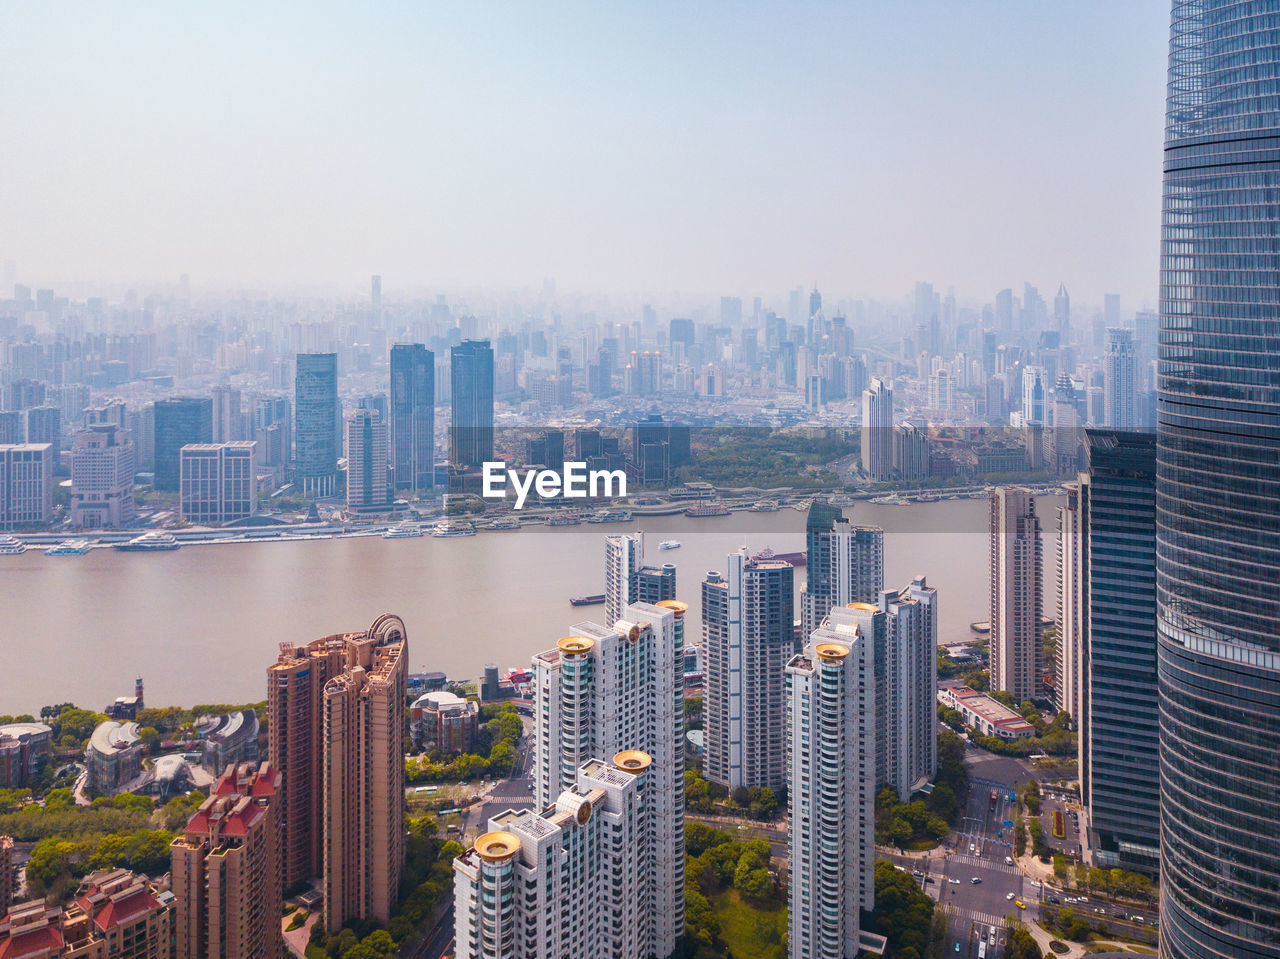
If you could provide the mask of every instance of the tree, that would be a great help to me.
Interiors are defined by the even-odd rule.
[[[1008,959],[1045,959],[1045,955],[1036,942],[1029,931],[1025,926],[1019,925],[1010,933],[1009,940]]]

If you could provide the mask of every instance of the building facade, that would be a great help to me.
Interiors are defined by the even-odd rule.
[[[387,424],[376,410],[357,409],[347,422],[347,507],[349,512],[358,513],[364,512],[375,513],[388,511],[392,505],[388,452],[389,445]]]
[[[282,644],[277,661],[267,669],[269,756],[282,775],[282,870],[286,886],[322,875],[326,894],[326,923],[335,932],[350,918],[388,919],[403,864],[405,835],[403,798],[404,732],[406,725],[407,634],[400,618],[384,613],[367,631],[332,635],[301,646]]]
[[[132,722],[103,721],[95,729],[84,752],[87,772],[86,791],[92,796],[110,796],[126,787],[141,774],[145,749],[141,741],[138,723]]]
[[[178,492],[180,488],[180,454],[182,447],[191,444],[213,443],[213,404],[210,398],[181,397],[156,401],[153,408],[154,462],[154,485],[157,490]]]
[[[875,377],[862,395],[861,455],[862,469],[872,481],[881,482],[893,480],[893,391],[887,383]]]
[[[136,520],[137,512],[134,491],[134,475],[137,467],[135,446],[130,431],[114,424],[90,425],[75,435],[71,453],[71,480],[70,519],[72,525],[82,528],[117,528],[126,526]]]
[[[295,463],[297,481],[303,492],[320,496],[332,495],[337,491],[338,462],[341,452],[342,415],[337,386],[337,355],[333,353],[303,353],[296,356],[294,409],[296,418],[295,437],[296,448]]]
[[[1034,701],[1040,693],[1043,672],[1040,633],[1043,596],[1041,531],[1032,494],[1026,488],[1000,487],[990,490],[990,645],[991,689],[1009,692],[1017,702]]]
[[[489,820],[489,828],[454,864],[455,935],[458,959],[486,959],[510,956],[555,956],[564,959],[646,959],[670,956],[675,947],[672,917],[662,911],[674,898],[662,822],[651,793],[656,789],[650,757],[640,750],[626,750],[615,755],[612,761],[591,760],[579,767],[574,785],[541,810],[506,811]]]
[[[806,583],[801,589],[801,627],[803,636],[811,635],[834,606],[842,606],[851,602],[877,603],[884,583],[884,531],[878,527],[854,526],[844,517],[839,507],[815,499],[809,509],[806,524]]]
[[[863,946],[859,914],[874,907],[875,735],[874,649],[848,608],[834,608],[809,640],[803,652],[791,657],[785,668],[789,818],[789,955],[794,959],[855,959]]]
[[[448,691],[439,690],[425,693],[413,702],[410,708],[410,732],[415,745],[427,749],[437,749],[450,754],[459,754],[471,751],[477,734],[479,706],[475,701],[464,699]]]
[[[1079,730],[1082,799],[1089,811],[1090,839],[1095,863],[1108,868],[1120,867],[1154,874],[1159,869],[1159,703],[1157,681],[1155,568],[1156,560],[1156,454],[1154,434],[1095,430],[1088,431],[1088,468],[1079,478],[1086,572],[1084,621],[1088,642],[1083,656],[1084,718]]]
[[[1056,568],[1058,593],[1056,661],[1053,665],[1053,701],[1057,709],[1069,713],[1076,728],[1081,730],[1087,684],[1084,673],[1086,633],[1087,573],[1086,533],[1080,483],[1066,483],[1066,503],[1058,507],[1058,539],[1056,553]]]
[[[284,953],[281,931],[282,889],[279,848],[281,774],[270,763],[255,768],[247,764],[226,772],[213,787],[210,794],[171,845],[171,883],[176,902],[175,933],[176,959],[277,959]]]
[[[883,738],[877,741],[877,766],[883,769],[883,779],[877,782],[877,788],[887,785],[894,789],[903,803],[935,778],[937,771],[937,720],[936,716],[938,621],[937,589],[929,586],[924,576],[918,576],[902,589],[881,591],[879,607],[885,614],[885,649],[882,657],[884,678],[877,688],[884,693],[877,707],[878,728],[885,730]]]
[[[610,535],[605,537],[605,623],[615,622],[627,606],[633,603],[655,603],[676,599],[676,568],[674,564],[665,564],[660,567],[646,565],[644,532],[638,531],[633,534]]]
[[[1137,424],[1136,412],[1135,353],[1132,330],[1112,328],[1107,330],[1106,351],[1103,358],[1104,376],[1104,404],[1105,426],[1117,430],[1133,430]]]
[[[390,435],[392,470],[396,489],[430,489],[434,486],[435,388],[435,355],[422,344],[394,344],[390,352]]]
[[[468,471],[480,469],[483,463],[494,459],[494,353],[488,340],[468,340],[451,349],[450,387],[451,393],[451,419],[449,437],[449,461],[452,466]]]
[[[221,524],[248,517],[257,512],[257,445],[255,441],[233,441],[227,443],[189,444],[180,450],[180,512],[185,521],[200,525]]]
[[[646,754],[646,802],[651,808],[653,831],[654,900],[651,907],[656,918],[653,955],[669,956],[684,928],[684,719],[682,682],[685,604],[668,600],[660,604],[631,604],[612,628],[589,623],[578,623],[554,648],[533,657],[535,693],[535,739],[531,764],[536,808],[546,808],[577,781],[579,769],[596,757],[638,750]]]
[[[779,789],[786,784],[785,680],[784,669],[795,648],[793,617],[794,601],[794,569],[786,561],[753,559],[744,548],[727,556],[727,573],[709,572],[702,586],[702,648],[705,659],[704,717],[706,750],[705,777],[733,789],[739,786]]]
[[[36,527],[46,524],[52,519],[53,501],[53,457],[51,445],[47,443],[37,444],[0,444],[0,531]]]
[[[0,726],[0,788],[19,789],[30,784],[42,765],[48,761],[52,754],[52,728],[46,724],[33,722],[23,722]]]
[[[1161,952],[1170,959],[1228,955],[1245,959],[1280,956],[1280,644],[1280,380],[1277,376],[1277,279],[1280,161],[1268,148],[1280,134],[1276,76],[1280,61],[1274,4],[1263,0],[1174,0],[1172,11],[1164,175],[1156,501],[1161,790]]]

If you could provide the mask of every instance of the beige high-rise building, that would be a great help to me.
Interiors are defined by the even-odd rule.
[[[407,633],[401,619],[385,613],[365,632],[331,635],[302,646],[282,644],[277,662],[268,668],[269,755],[283,775],[283,825],[282,858],[285,885],[323,875],[326,925],[335,932],[351,917],[389,921],[405,854],[403,758],[406,717]]]
[[[1039,627],[1043,600],[1041,527],[1030,490],[1013,487],[1001,487],[990,490],[990,643],[991,689],[1008,691],[1018,703],[1038,698],[1043,671]]]
[[[176,901],[176,959],[279,959],[284,945],[280,930],[282,895],[279,848],[279,793],[282,775],[269,762],[255,768],[248,764],[226,771],[172,846],[172,886]]]

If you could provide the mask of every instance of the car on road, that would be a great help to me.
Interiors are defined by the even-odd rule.
[[[1007,856],[1005,858],[1005,864],[1009,866],[1013,866],[1013,861],[1011,857]]]
[[[980,884],[983,880],[979,877],[971,877],[971,884]]]
[[[960,880],[953,878],[948,878],[948,883],[958,885],[960,884]]]
[[[1015,900],[1015,905],[1020,909],[1026,909],[1026,904],[1020,899]]]
[[[1007,901],[1015,899],[1015,894],[1012,892],[1008,892],[1005,897]]]

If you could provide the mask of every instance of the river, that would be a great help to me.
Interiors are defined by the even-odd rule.
[[[132,695],[134,676],[143,676],[149,705],[255,701],[265,698],[265,670],[280,644],[365,628],[383,611],[395,612],[407,623],[411,671],[441,670],[453,678],[477,677],[487,661],[506,669],[549,647],[574,624],[602,613],[603,607],[571,608],[569,596],[603,591],[603,542],[605,534],[644,529],[649,563],[675,562],[679,594],[690,606],[689,637],[700,636],[700,583],[708,570],[724,570],[726,553],[740,546],[784,552],[803,550],[805,513],[787,508],[775,513],[737,513],[724,518],[646,517],[624,524],[490,531],[469,538],[385,540],[377,536],[291,542],[186,546],[174,552],[144,553],[97,549],[85,555],[48,556],[36,547],[19,556],[0,556],[0,714],[36,713],[42,705],[67,701],[99,710],[118,695]],[[886,507],[863,502],[845,512],[854,522],[886,529],[886,585],[898,586],[923,573],[940,596],[940,642],[967,637],[969,623],[988,618],[988,504],[984,498]],[[1044,533],[1046,617],[1055,610],[1056,497],[1041,497],[1037,505]],[[680,550],[658,550],[663,539],[679,539]]]

